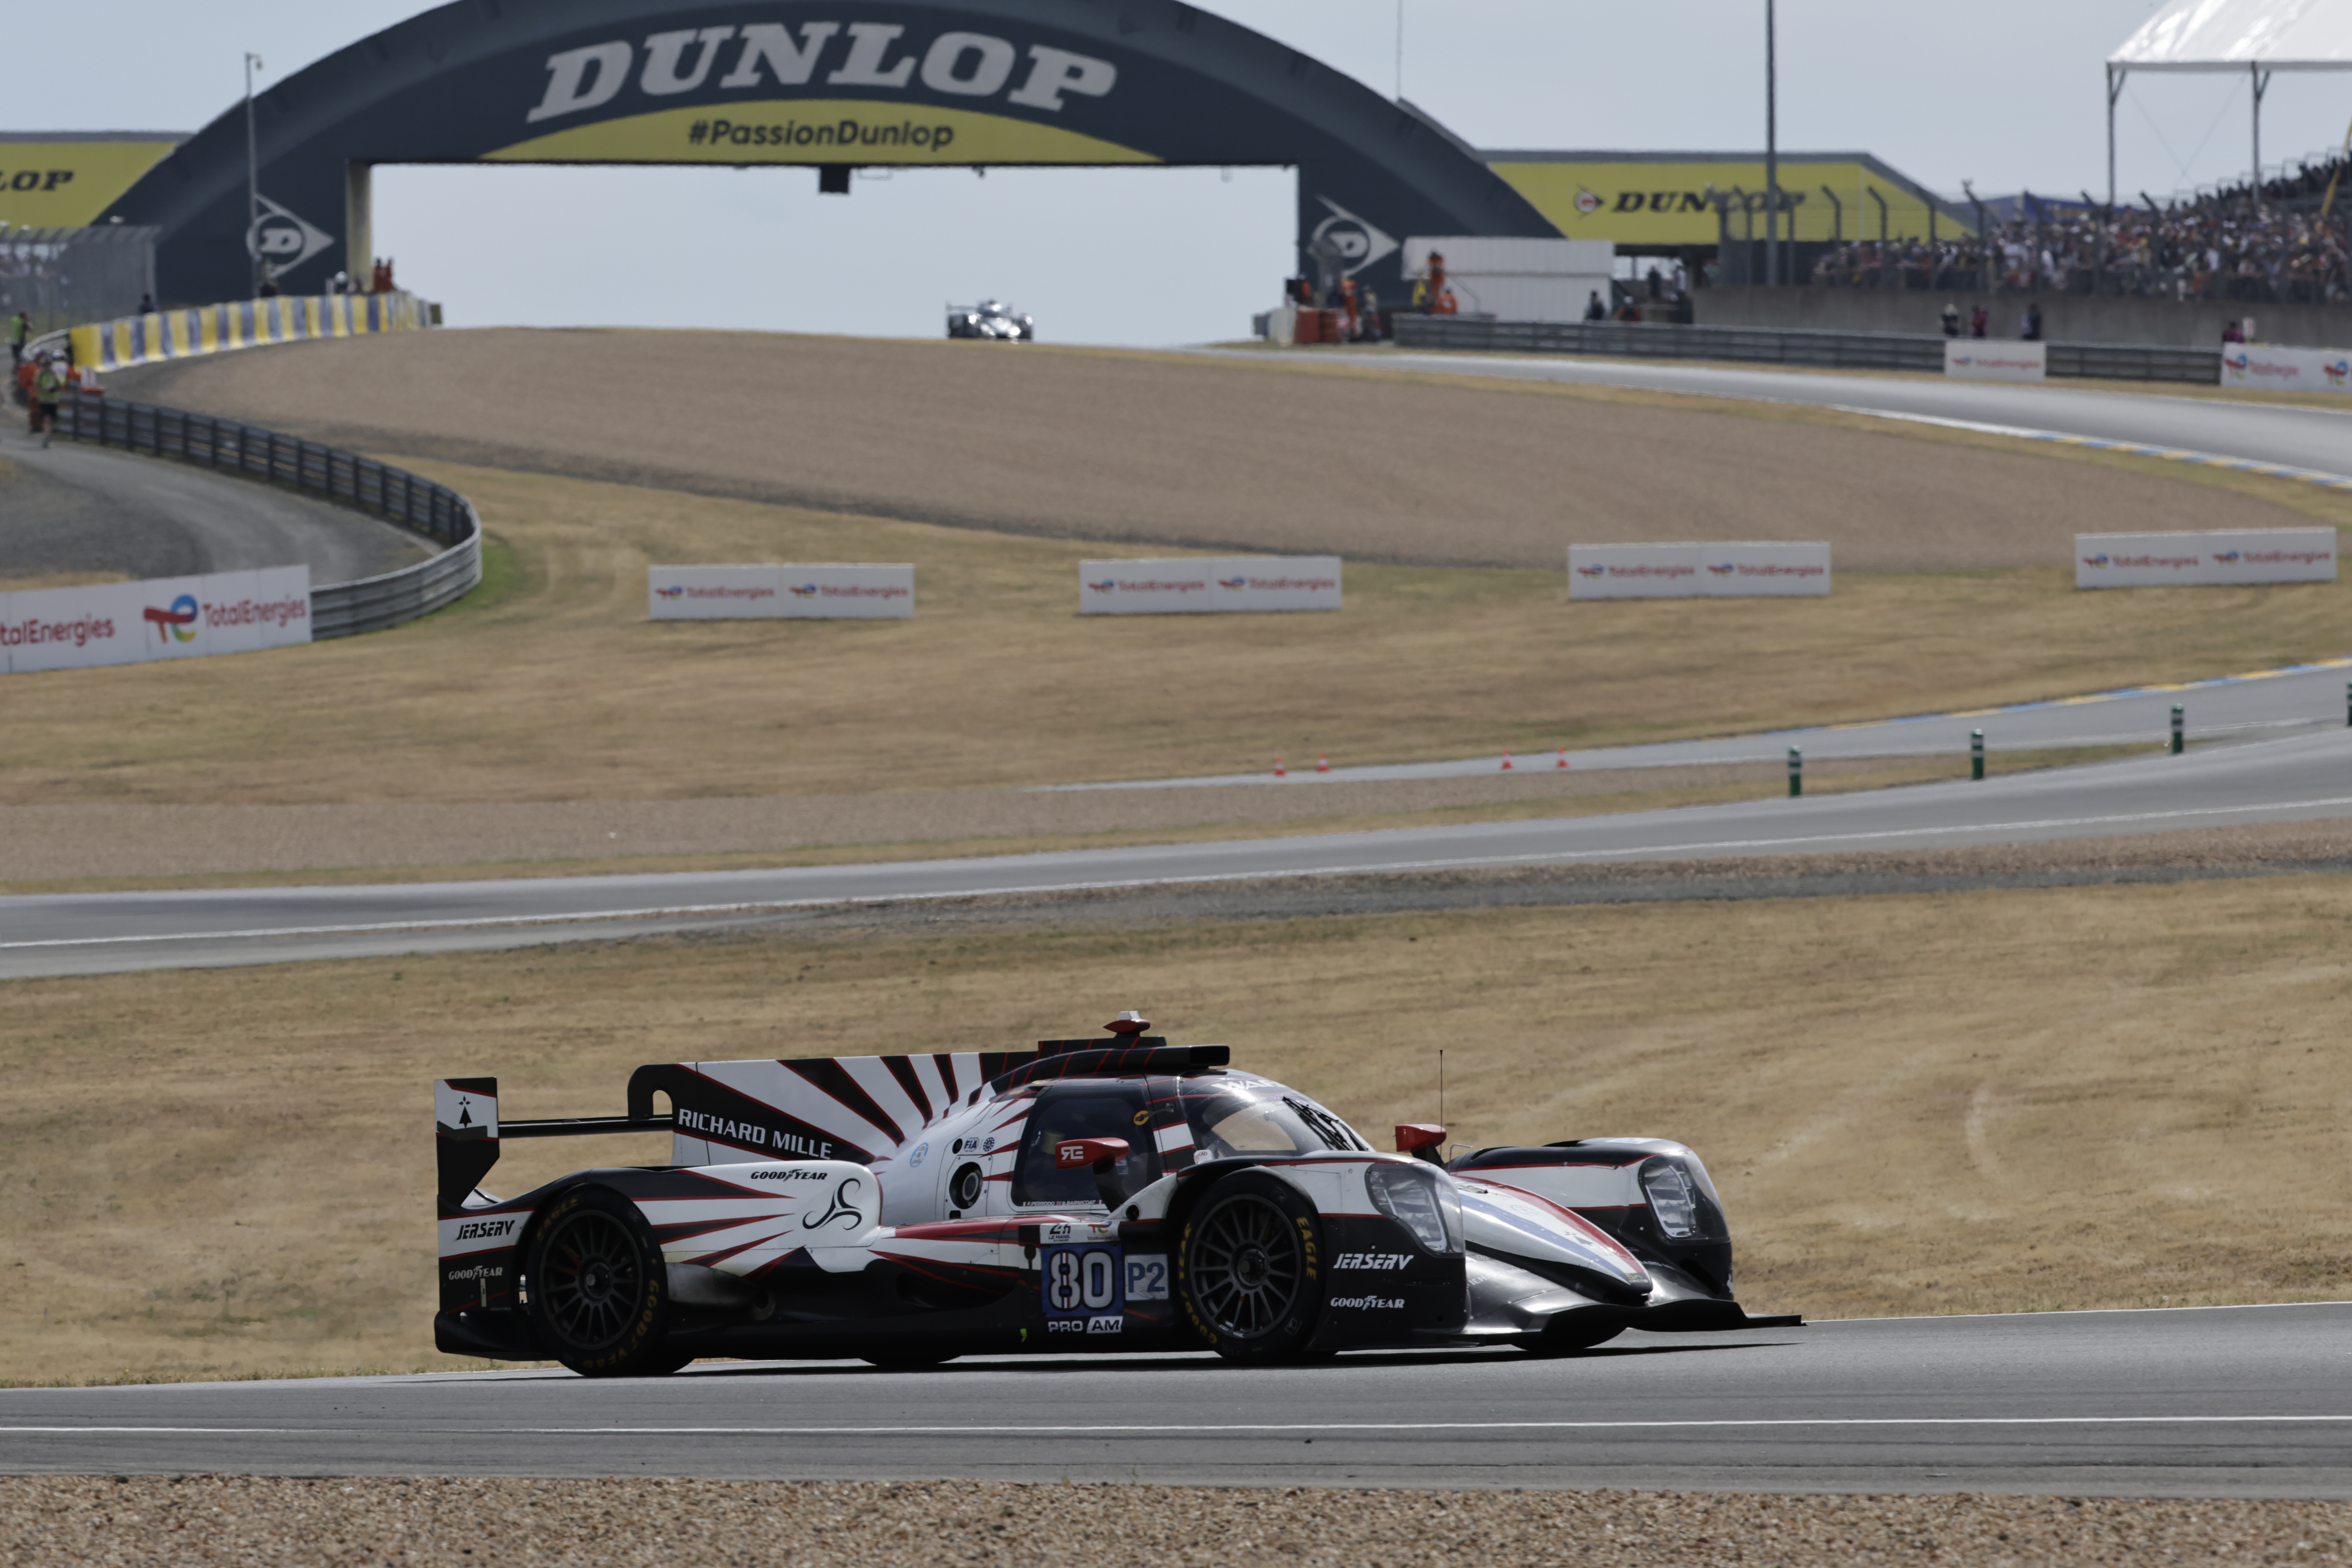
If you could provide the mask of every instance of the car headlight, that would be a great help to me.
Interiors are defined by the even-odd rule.
[[[1365,1180],[1370,1198],[1381,1212],[1404,1227],[1423,1249],[1435,1256],[1451,1256],[1463,1251],[1463,1228],[1460,1200],[1448,1179],[1425,1166],[1382,1163],[1367,1167]]]
[[[1645,1162],[1640,1169],[1640,1180],[1653,1214],[1662,1233],[1670,1239],[1693,1239],[1703,1236],[1706,1226],[1688,1173],[1676,1162],[1659,1155]]]

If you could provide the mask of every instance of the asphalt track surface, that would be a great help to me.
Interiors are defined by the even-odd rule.
[[[2352,1305],[2325,1305],[1858,1321],[1731,1335],[1629,1335],[1582,1355],[1538,1362],[1507,1350],[1355,1355],[1304,1368],[1252,1370],[1199,1355],[976,1359],[927,1373],[881,1373],[855,1363],[706,1363],[673,1379],[587,1381],[557,1371],[0,1392],[0,1472],[682,1475],[714,1478],[1004,1479],[1326,1486],[1646,1487],[1754,1491],[2001,1491],[2195,1496],[2352,1497]]]
[[[0,447],[0,455],[23,471],[9,486],[10,504],[0,507],[0,568],[12,576],[114,571],[133,577],[194,574],[307,563],[314,585],[347,582],[398,569],[427,556],[432,549],[416,537],[379,520],[249,479],[223,476],[178,463],[65,442],[45,448],[21,438]]]
[[[1465,354],[1351,350],[1342,354],[1299,356],[1300,363],[1332,369],[1380,369],[1620,387],[1745,400],[1799,404],[1936,419],[1948,419],[2174,447],[2294,466],[2337,475],[2352,473],[2352,397],[2344,409],[2229,400],[2223,397],[2089,390],[2052,384],[2036,386],[1954,382],[1933,376],[1878,375],[1537,355]],[[1206,350],[1208,353],[1246,357],[1265,351]]]
[[[1481,868],[2020,844],[2255,823],[2352,816],[2352,730],[2334,728],[2191,752],[1895,790],[1592,816],[961,859],[792,868],[369,886],[269,888],[21,896],[0,901],[0,978],[515,946],[727,925],[761,912],[823,906]]]

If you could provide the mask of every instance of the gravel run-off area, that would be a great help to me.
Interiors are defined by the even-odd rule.
[[[185,1477],[23,1477],[0,1479],[0,1564],[289,1564],[525,1563],[538,1565],[824,1564],[828,1568],[904,1568],[910,1563],[1081,1565],[1329,1563],[1491,1568],[1525,1564],[1804,1565],[1901,1563],[2105,1565],[2341,1563],[2352,1559],[2352,1503],[2287,1500],[2154,1500],[1974,1494],[1852,1497],[1588,1490],[1465,1491],[1209,1489],[1117,1485],[481,1479]]]

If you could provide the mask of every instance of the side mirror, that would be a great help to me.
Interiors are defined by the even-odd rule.
[[[1397,1124],[1394,1129],[1396,1151],[1433,1163],[1443,1164],[1437,1151],[1449,1135],[1446,1128],[1439,1124]]]
[[[1118,1164],[1130,1153],[1128,1141],[1110,1137],[1066,1141],[1055,1146],[1055,1162],[1056,1169],[1091,1168],[1098,1195],[1106,1207],[1115,1211],[1126,1197],[1118,1174]]]

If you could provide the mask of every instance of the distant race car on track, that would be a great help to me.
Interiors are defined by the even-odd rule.
[[[1008,307],[995,300],[985,300],[974,306],[947,306],[947,336],[950,339],[982,339],[1001,341],[1035,341],[1034,320],[1029,314],[1016,314]]]
[[[1225,1046],[1171,1046],[1128,1013],[1101,1038],[1042,1042],[1034,1051],[655,1064],[632,1074],[625,1117],[527,1121],[501,1118],[495,1078],[436,1081],[440,1298],[435,1341],[443,1352],[509,1360],[553,1359],[586,1375],[665,1374],[698,1357],[859,1357],[884,1367],[931,1366],[960,1355],[1210,1348],[1234,1361],[1279,1363],[1357,1348],[1501,1344],[1549,1354],[1589,1348],[1627,1329],[1706,1331],[1790,1325],[1801,1320],[1748,1318],[1732,1295],[1732,1249],[1722,1207],[1699,1158],[1680,1143],[1627,1137],[1479,1150],[1440,1166],[1438,1126],[1399,1126],[1397,1154],[1376,1152],[1346,1122],[1303,1094],[1229,1066]],[[480,1191],[505,1139],[668,1131],[671,1164],[583,1170],[511,1200]]]

